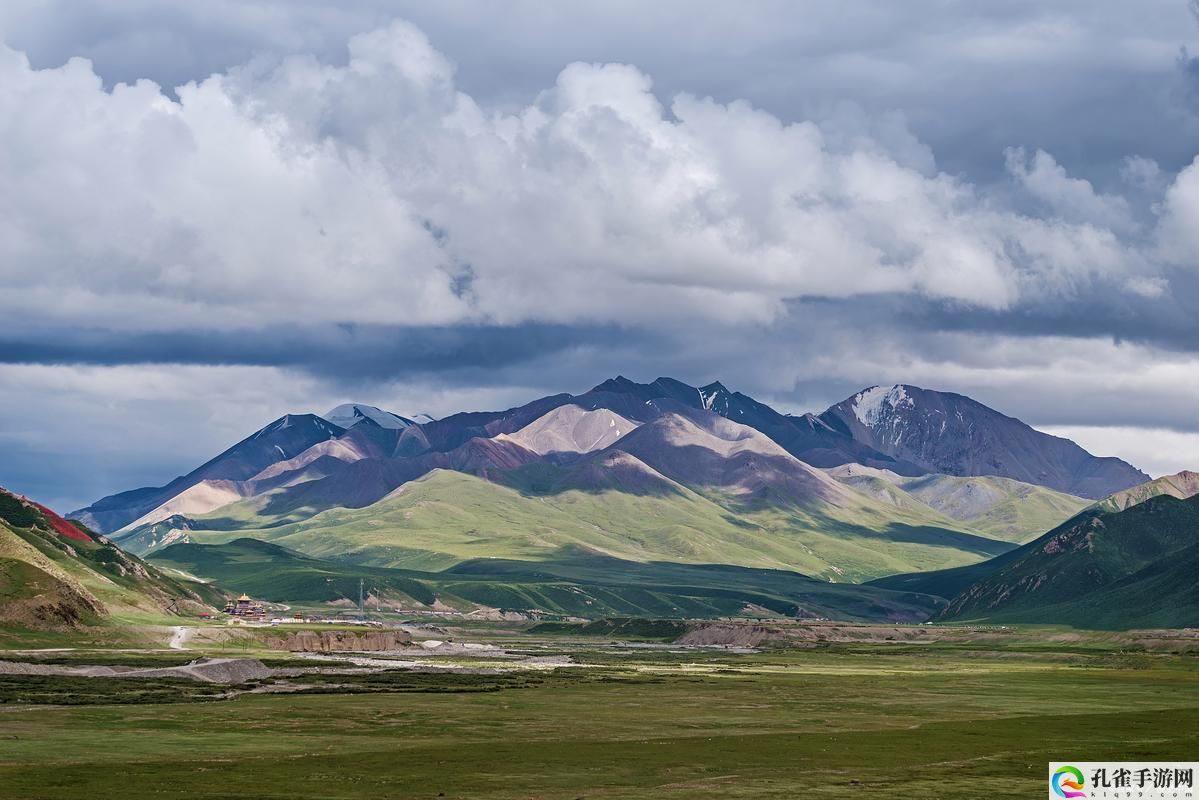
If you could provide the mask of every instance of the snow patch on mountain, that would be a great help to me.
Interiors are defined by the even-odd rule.
[[[727,416],[732,400],[731,392],[721,383],[717,381],[697,389],[700,399],[700,405],[703,409]]]
[[[303,415],[287,414],[258,431],[249,438],[250,441],[261,439],[269,435],[298,425],[309,424],[329,437],[334,438],[345,432],[342,428],[323,418],[308,414]]]
[[[853,410],[856,417],[864,425],[873,429],[888,413],[905,405],[910,407],[914,406],[914,402],[902,384],[888,387],[875,386],[858,393],[854,399]]]
[[[386,429],[402,429],[410,426],[412,422],[407,419],[373,406],[355,403],[346,403],[338,406],[324,415],[325,419],[338,426],[347,429],[365,420],[369,420]]]

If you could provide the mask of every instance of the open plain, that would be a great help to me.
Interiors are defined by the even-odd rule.
[[[347,654],[310,656],[262,650],[244,641],[206,650],[65,650],[20,653],[25,662],[169,667],[206,655],[261,659],[277,676],[234,686],[205,684],[181,678],[44,677],[0,674],[0,782],[4,796],[43,800],[113,796],[128,798],[531,798],[790,797],[1023,798],[1042,790],[1046,762],[1078,756],[1185,759],[1199,748],[1199,639],[1187,632],[1156,635],[1082,633],[1060,629],[895,627],[896,634],[863,625],[856,641],[851,626],[784,626],[804,635],[754,648],[681,646],[661,639],[627,640],[495,626],[450,631],[455,639],[493,645],[475,651],[371,653],[369,670],[353,666]],[[420,663],[415,669],[377,669],[388,658]]]

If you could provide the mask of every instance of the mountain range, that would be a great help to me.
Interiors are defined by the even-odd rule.
[[[1089,627],[1174,626],[1199,623],[1199,474],[1186,472],[1153,480],[1119,459],[1099,458],[962,396],[904,385],[862,390],[819,415],[787,415],[718,383],[696,388],[665,377],[643,385],[618,376],[580,395],[551,395],[505,411],[409,418],[355,402],[321,415],[289,413],[187,474],[166,484],[109,496],[65,519],[30,500],[0,491],[0,626],[48,628],[194,612],[219,602],[232,585],[275,601],[345,601],[358,579],[369,578],[374,595],[398,604],[466,610],[483,607],[566,615],[692,616],[765,615],[856,620],[1047,622]]]
[[[904,385],[866,388],[818,415],[789,415],[716,382],[698,388],[667,377],[641,384],[618,375],[579,395],[553,394],[501,412],[463,412],[440,419],[401,416],[360,402],[342,405],[324,415],[289,414],[267,425],[195,470],[164,485],[115,494],[71,515],[142,556],[180,542],[220,544],[248,537],[277,543],[304,555],[386,569],[445,570],[470,560],[502,558],[546,564],[577,560],[578,554],[633,563],[724,564],[747,568],[793,571],[822,581],[848,582],[913,571],[963,567],[1001,554],[1059,524],[1098,499],[1143,483],[1149,477],[1119,459],[1094,457],[1070,441],[1050,436],[962,396]]]
[[[1116,457],[1095,457],[1070,440],[1048,435],[964,396],[905,385],[868,388],[830,408],[819,418],[858,441],[914,468],[916,473],[902,469],[894,470],[906,475],[938,473],[956,476],[990,475],[1008,478],[1095,500],[1149,480],[1149,476]]]
[[[627,433],[640,424],[681,409],[714,414],[758,431],[794,457],[815,468],[853,463],[880,468],[908,477],[932,474],[1006,477],[1095,500],[1150,479],[1120,459],[1094,457],[1070,441],[1050,436],[959,395],[903,386],[865,389],[821,414],[787,415],[716,383],[697,388],[666,377],[644,385],[617,376],[580,395],[552,395],[506,411],[465,413],[421,423],[362,404],[343,405],[325,415],[298,414],[281,417],[201,466],[161,487],[143,488],[107,497],[70,515],[106,533],[148,520],[143,517],[174,501],[166,510],[175,513],[206,513],[236,499],[315,479],[320,481],[350,462],[369,461],[357,471],[379,473],[376,483],[396,482],[412,471],[441,468],[484,470],[490,465],[509,466],[554,453],[578,454],[612,444],[616,439],[571,440],[552,444],[534,440],[576,425],[579,411],[611,410],[607,431]],[[333,505],[361,506],[378,499],[368,493],[355,498],[330,497]],[[385,467],[385,463],[426,457],[406,470]],[[537,421],[537,428],[512,436]]]

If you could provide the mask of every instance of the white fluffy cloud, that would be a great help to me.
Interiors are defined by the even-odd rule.
[[[1033,5],[962,31],[948,15],[926,14],[937,29],[900,46],[877,6],[854,6],[866,39],[857,49],[822,42],[846,14],[808,20],[780,40],[753,14],[706,18],[690,74],[708,78],[689,95],[677,71],[667,94],[635,65],[568,62],[597,50],[565,42],[555,78],[468,94],[452,63],[414,26],[397,21],[348,38],[348,57],[336,55],[322,28],[358,30],[357,23],[324,16],[288,34],[293,4],[272,4],[269,18],[238,2],[222,18],[241,20],[239,57],[261,45],[270,55],[167,91],[148,80],[111,86],[84,59],[31,63],[21,51],[0,48],[0,341],[15,343],[5,360],[106,363],[95,342],[127,347],[111,367],[0,365],[1,481],[63,503],[171,478],[278,415],[358,399],[409,413],[500,407],[559,390],[578,391],[618,370],[646,380],[663,373],[698,382],[716,378],[785,407],[819,409],[868,384],[900,381],[963,392],[1036,424],[1073,426],[1099,452],[1132,455],[1135,425],[1193,430],[1197,359],[1160,348],[1188,324],[1195,298],[1185,296],[1199,250],[1199,165],[1118,152],[1110,183],[1076,177],[1031,134],[1008,141],[999,111],[974,161],[994,160],[1001,186],[938,165],[942,152],[914,134],[902,113],[827,102],[843,87],[917,102],[924,91],[957,114],[990,120],[977,105],[1026,65],[1030,40],[1041,72],[1069,46],[1069,59],[1149,76],[1177,54],[1162,32],[1139,44],[1115,26],[1124,48],[1096,48],[1090,4],[1078,4],[1075,23],[1023,24]],[[449,330],[469,345],[503,325],[582,331],[562,348],[493,363],[494,348],[437,378],[438,336],[417,344],[423,366],[402,370],[407,340],[388,350],[379,370],[333,372],[327,363],[402,326]],[[799,54],[781,66],[755,61],[740,83],[722,84],[706,56],[719,43],[726,60],[780,48]],[[1159,434],[1144,466],[1161,472],[1192,459],[1191,439]],[[704,87],[770,85],[794,103],[769,109]],[[281,351],[324,345],[322,371]],[[287,339],[237,360],[242,336]],[[216,30],[178,44],[204,54],[228,34]],[[507,31],[545,14],[530,4],[519,21],[490,20]],[[972,84],[975,68],[1001,72],[1000,84]],[[95,52],[102,59],[135,42],[120,37]],[[586,345],[592,328],[624,335]],[[1107,441],[1094,425],[1121,425]],[[675,25],[663,11],[658,33]],[[357,365],[378,355],[353,351]],[[1041,117],[1065,114],[1050,102]]]
[[[1161,254],[1164,260],[1193,270],[1199,268],[1199,202],[1199,156],[1183,170],[1167,191],[1163,207],[1160,240]]]
[[[1013,172],[1032,194],[1062,213],[1046,219],[1006,210],[979,189],[933,169],[931,156],[895,120],[789,124],[741,102],[724,104],[683,94],[663,108],[652,92],[650,78],[632,66],[572,63],[528,106],[506,112],[484,108],[455,87],[453,66],[414,26],[398,22],[352,38],[344,67],[296,56],[270,67],[252,64],[178,88],[176,101],[148,80],[106,91],[86,60],[35,71],[19,51],[0,52],[0,274],[8,289],[0,300],[5,325],[18,325],[36,308],[39,318],[120,330],[200,329],[287,321],[424,325],[466,322],[607,322],[654,325],[695,318],[731,323],[778,318],[788,298],[906,292],[982,308],[1003,309],[1044,294],[1068,296],[1083,282],[1113,278],[1135,289],[1161,280],[1131,240],[1126,200],[1096,193],[1041,152],[1029,167],[1012,155]],[[1182,181],[1167,195],[1165,215],[1190,215]]]
[[[1010,148],[1006,153],[1008,170],[1031,196],[1044,203],[1055,216],[1075,222],[1091,224],[1100,227],[1121,232],[1136,229],[1129,204],[1125,198],[1096,192],[1090,182],[1069,176],[1050,154],[1039,149],[1030,159],[1022,148]],[[1138,162],[1133,162],[1125,166],[1139,175],[1145,171],[1145,166]]]

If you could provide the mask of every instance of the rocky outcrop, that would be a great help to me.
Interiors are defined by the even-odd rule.
[[[282,643],[283,649],[295,652],[367,652],[397,650],[402,648],[411,642],[411,636],[403,631],[387,630],[358,632],[346,631],[298,631],[289,633]]]
[[[675,643],[680,645],[755,647],[766,642],[780,642],[788,639],[782,629],[768,626],[737,624],[708,624],[692,629],[677,639]]]
[[[35,630],[54,630],[80,627],[108,613],[104,605],[84,588],[47,562],[47,568],[56,571],[57,576],[28,562],[0,557],[0,624]]]

